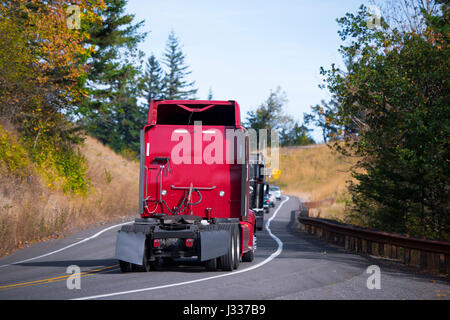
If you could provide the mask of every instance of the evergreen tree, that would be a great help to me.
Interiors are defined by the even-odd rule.
[[[164,91],[163,82],[163,71],[158,61],[153,53],[148,60],[146,65],[146,69],[144,77],[144,89],[147,101],[148,106],[152,100],[157,99],[161,99],[163,96],[163,89]]]
[[[450,239],[450,168],[448,160],[450,156],[450,117],[449,97],[450,51],[448,47],[449,13],[448,1],[435,1],[441,5],[439,13],[432,15],[422,8],[427,30],[424,34],[411,31],[393,30],[383,18],[381,28],[373,29],[367,25],[369,14],[363,5],[357,14],[349,13],[338,21],[341,27],[340,35],[345,44],[339,50],[347,62],[347,71],[341,70],[332,65],[331,70],[321,70],[334,102],[314,108],[312,118],[319,119],[332,147],[345,154],[358,157],[359,161],[353,172],[356,181],[350,185],[353,204],[351,209],[354,217],[360,224],[379,229],[432,238]]]
[[[286,117],[286,119],[280,131],[280,146],[284,146],[307,145],[315,143],[309,134],[310,129],[296,121],[290,117]]]
[[[127,0],[104,0],[105,6],[101,13],[103,21],[90,24],[90,36],[89,43],[95,47],[95,52],[89,61],[90,71],[88,78],[89,95],[83,102],[83,108],[84,122],[89,133],[119,152],[126,149],[139,150],[135,143],[140,129],[145,122],[146,114],[142,107],[137,104],[137,97],[140,96],[143,88],[141,70],[137,67],[143,54],[137,50],[137,44],[145,38],[146,34],[139,31],[144,21],[134,23],[134,15],[124,13]]]
[[[214,99],[213,96],[212,88],[210,86],[209,90],[207,100],[213,100]]]
[[[279,86],[275,91],[271,91],[268,98],[255,110],[249,111],[244,126],[249,129],[255,129],[258,133],[260,129],[264,129],[268,131],[275,130],[279,133],[279,139],[281,146],[304,145],[316,143],[308,134],[309,130],[303,125],[294,120],[292,117],[284,113],[284,106],[287,101],[286,95]],[[270,139],[268,143],[270,146]]]
[[[162,61],[168,70],[164,77],[164,98],[169,100],[184,99],[193,99],[198,90],[194,87],[195,81],[190,82],[186,79],[192,72],[187,70],[189,68],[185,63],[185,55],[182,51],[181,47],[175,34],[172,30],[169,35]]]
[[[283,118],[283,107],[287,100],[284,92],[281,92],[281,88],[279,86],[275,91],[271,91],[268,97],[265,102],[260,105],[256,110],[247,112],[247,118],[244,125],[248,128],[251,128],[255,130],[266,129],[270,131],[272,129],[279,129],[281,122]]]

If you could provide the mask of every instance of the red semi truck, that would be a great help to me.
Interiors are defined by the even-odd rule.
[[[116,255],[122,272],[135,271],[150,271],[158,260],[185,257],[197,257],[210,271],[219,269],[230,271],[239,267],[240,261],[249,262],[253,260],[256,247],[255,224],[255,214],[249,207],[249,139],[245,129],[241,126],[239,104],[233,101],[175,100],[155,100],[150,103],[148,122],[141,132],[139,199],[139,208],[140,218],[136,218],[134,223],[122,227],[117,236],[116,245]]]

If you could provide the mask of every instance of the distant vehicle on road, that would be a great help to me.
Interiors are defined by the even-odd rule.
[[[270,186],[269,187],[269,192],[273,194],[274,194],[274,195],[277,200],[281,200],[282,195],[281,190],[278,186],[272,185]]]
[[[263,230],[264,220],[264,218],[265,208],[258,211],[255,211],[255,226],[256,230],[260,230],[259,231]]]
[[[264,209],[264,212],[267,213],[269,212],[270,201],[269,198],[269,194],[266,194],[264,197],[263,205]]]
[[[269,203],[270,207],[275,207],[276,198],[274,194],[273,193],[269,193]]]
[[[254,212],[255,216],[255,230],[263,230],[264,220],[264,198],[265,190],[268,189],[267,183],[265,180],[265,163],[263,154],[259,153],[251,153],[249,162],[250,186],[250,209]]]

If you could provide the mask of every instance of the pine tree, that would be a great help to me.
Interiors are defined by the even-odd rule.
[[[319,120],[332,148],[344,154],[358,158],[358,162],[352,169],[353,180],[349,187],[353,202],[348,208],[352,213],[351,218],[361,225],[376,229],[445,240],[450,240],[450,169],[448,161],[450,157],[450,123],[449,86],[450,64],[448,44],[449,16],[448,0],[437,2],[442,4],[438,13],[433,15],[427,14],[426,8],[421,8],[428,30],[423,34],[407,30],[392,32],[392,28],[382,18],[379,30],[369,27],[366,22],[370,15],[366,7],[361,6],[357,14],[348,13],[338,21],[340,28],[339,34],[344,43],[339,50],[347,64],[346,72],[332,64],[331,69],[321,71],[334,102],[313,109],[314,117]]]
[[[185,55],[174,32],[172,30],[169,35],[162,61],[168,70],[164,77],[164,98],[169,100],[184,99],[193,99],[198,90],[199,89],[194,88],[195,81],[190,82],[186,79],[192,72],[187,70],[190,67],[185,64]]]
[[[207,100],[213,100],[214,99],[213,96],[212,88],[210,87],[209,89],[208,96]]]
[[[264,103],[263,103],[254,111],[252,110],[247,113],[247,117],[245,125],[247,128],[251,128],[255,130],[265,129],[269,130],[275,129],[279,129],[284,119],[283,111],[283,107],[287,101],[286,94],[282,92],[279,86],[275,91],[271,91],[269,96]]]
[[[91,24],[89,43],[95,46],[95,52],[89,62],[90,70],[88,81],[89,96],[83,103],[84,122],[89,133],[104,143],[109,145],[115,150],[119,152],[126,149],[140,150],[135,144],[140,129],[145,122],[146,112],[137,103],[137,99],[141,94],[143,87],[141,71],[138,67],[142,54],[137,48],[137,44],[145,38],[146,34],[139,31],[144,21],[134,23],[134,15],[124,13],[127,0],[105,0],[105,8],[101,13],[103,21]]]
[[[248,112],[244,126],[249,129],[259,130],[264,129],[270,132],[275,129],[279,134],[279,140],[282,146],[301,145],[314,144],[314,140],[308,135],[309,130],[303,125],[296,121],[289,115],[285,114],[284,107],[287,101],[286,95],[279,86],[275,91],[271,91],[268,98],[257,109]],[[269,139],[268,144],[269,146],[271,144]]]
[[[287,116],[280,130],[280,142],[281,146],[285,146],[306,145],[313,144],[315,143],[309,134],[310,129],[291,118],[291,117]]]
[[[148,60],[146,65],[146,69],[144,77],[144,89],[147,100],[148,106],[152,100],[162,98],[163,94],[163,71],[158,61],[153,53]]]

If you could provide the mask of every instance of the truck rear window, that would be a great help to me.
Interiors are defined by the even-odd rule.
[[[200,112],[191,112],[175,104],[163,104],[157,106],[157,118],[156,120],[157,124],[168,125],[194,125],[194,121],[202,121],[202,125],[235,126],[235,107],[228,105],[217,105]],[[201,109],[206,107],[209,105],[195,105],[189,104],[185,106],[192,109]]]

